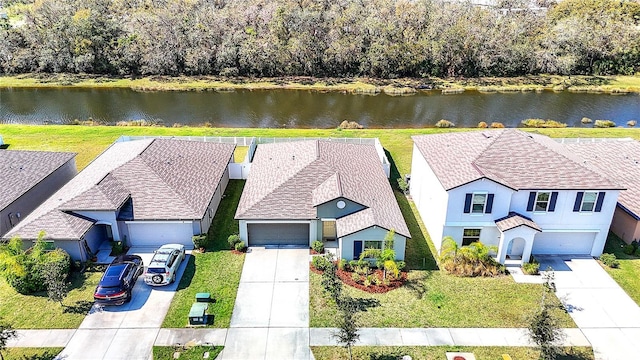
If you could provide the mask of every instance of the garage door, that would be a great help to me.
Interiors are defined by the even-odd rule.
[[[187,248],[193,248],[192,238],[193,232],[191,223],[127,223],[129,235],[128,240],[131,246],[159,246],[163,244],[172,243],[184,244]]]
[[[248,246],[254,246],[277,245],[300,245],[309,246],[309,223],[287,223],[271,224],[261,223],[259,224],[248,224]]]
[[[545,233],[540,233],[535,236],[532,252],[534,254],[580,254],[589,255],[592,249],[595,237],[595,233]]]

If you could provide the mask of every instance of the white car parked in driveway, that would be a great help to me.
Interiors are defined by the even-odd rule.
[[[145,283],[154,286],[166,285],[174,282],[176,278],[178,269],[181,263],[185,258],[185,249],[183,244],[165,244],[155,251],[154,255],[145,272],[144,277]]]

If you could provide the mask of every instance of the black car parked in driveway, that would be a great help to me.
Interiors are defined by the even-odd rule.
[[[131,300],[131,292],[137,279],[144,271],[144,265],[140,256],[134,255],[120,255],[114,259],[107,268],[94,293],[94,300],[98,303],[108,305],[121,305]]]

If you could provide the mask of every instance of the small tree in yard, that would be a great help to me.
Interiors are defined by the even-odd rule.
[[[326,263],[326,268],[323,273],[321,283],[326,293],[328,293],[335,302],[339,305],[342,292],[342,282],[337,275],[337,267],[333,261],[333,257],[331,253],[327,253],[324,257],[328,260]]]
[[[63,307],[63,300],[67,297],[69,290],[69,284],[67,281],[67,274],[59,263],[48,263],[43,266],[43,274],[49,300],[57,302]]]
[[[559,344],[564,338],[564,334],[561,329],[558,321],[550,311],[555,305],[549,303],[548,296],[555,292],[554,272],[550,267],[544,276],[545,282],[541,302],[540,310],[532,315],[528,328],[529,338],[538,346],[540,353],[540,359],[547,360],[553,360],[561,351]]]
[[[3,354],[2,353],[6,348],[7,343],[8,341],[16,336],[16,332],[11,326],[0,319],[0,359],[4,360]]]
[[[339,307],[340,315],[338,318],[338,330],[334,335],[339,343],[343,344],[346,349],[347,347],[349,354],[349,359],[352,359],[352,347],[359,338],[357,320],[358,308],[356,300],[346,295],[340,299]]]

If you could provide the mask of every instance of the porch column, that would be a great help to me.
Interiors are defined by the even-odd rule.
[[[505,241],[505,236],[504,232],[500,232],[500,237],[498,249],[498,261],[500,264],[504,264],[506,259],[506,252],[508,245]]]
[[[536,233],[535,232],[529,235],[530,236],[523,237],[525,241],[525,245],[523,250],[522,261],[521,259],[522,264],[527,263],[529,262],[531,255],[534,238]]]

